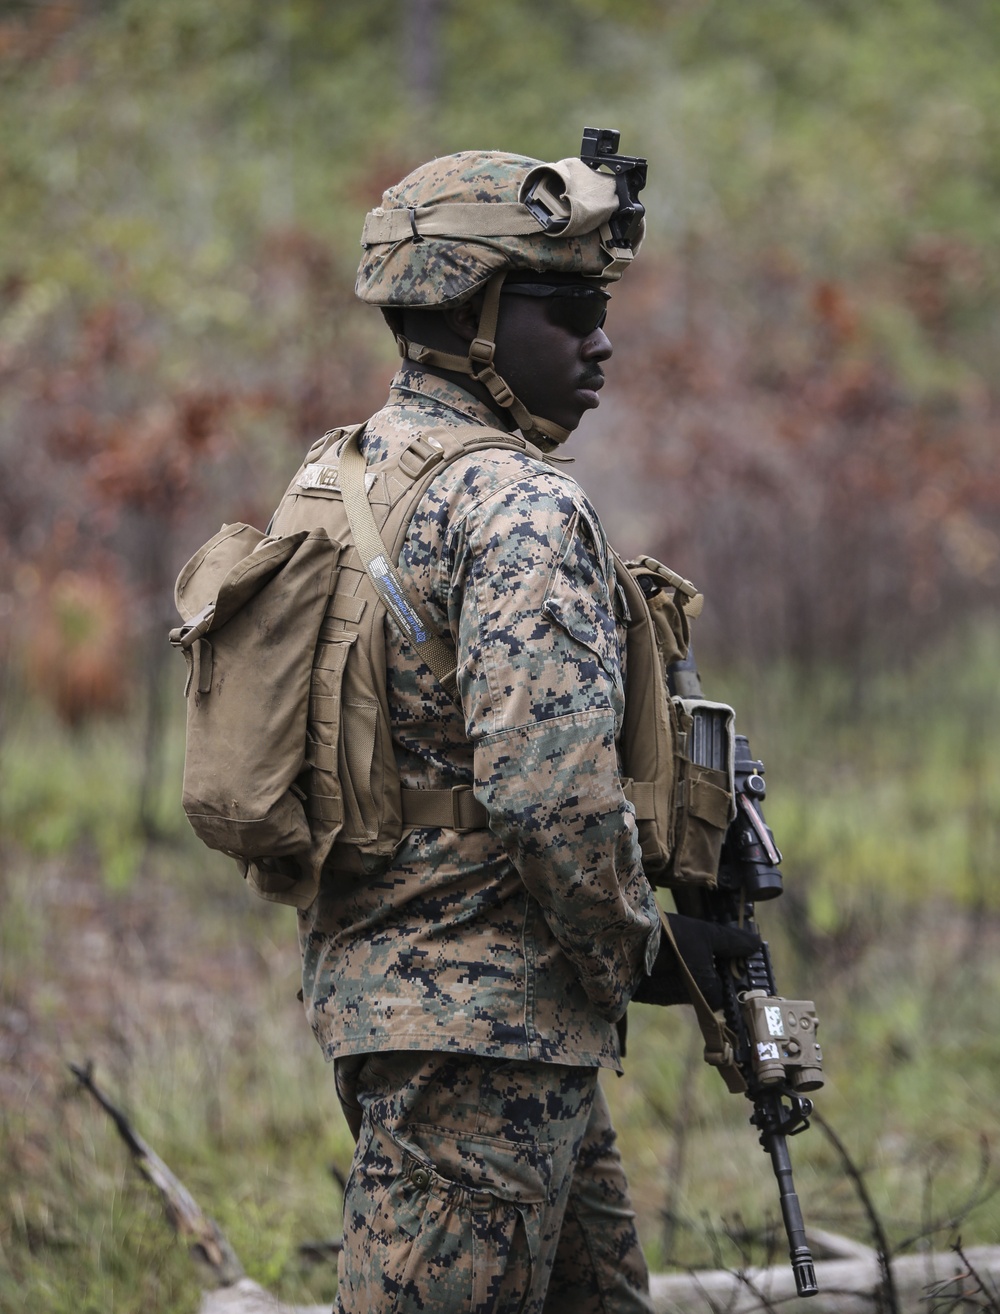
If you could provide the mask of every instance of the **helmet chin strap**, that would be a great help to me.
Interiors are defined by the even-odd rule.
[[[506,411],[528,441],[547,451],[566,441],[572,431],[542,417],[531,414],[494,368],[495,340],[501,290],[507,270],[492,276],[487,283],[475,339],[471,342],[468,355],[464,357],[443,352],[409,341],[402,333],[396,332],[396,341],[403,358],[470,376],[485,387],[500,408]]]

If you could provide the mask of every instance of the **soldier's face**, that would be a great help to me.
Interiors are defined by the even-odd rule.
[[[586,411],[597,407],[604,382],[603,364],[612,354],[612,345],[602,326],[591,327],[603,308],[603,301],[585,298],[572,307],[566,298],[516,294],[514,290],[501,296],[496,335],[495,369],[530,412],[569,430],[575,430]],[[587,287],[579,279],[576,286]]]

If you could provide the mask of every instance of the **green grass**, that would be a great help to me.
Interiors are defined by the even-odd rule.
[[[345,1170],[352,1153],[331,1080],[301,1013],[293,915],[251,898],[230,865],[199,848],[177,812],[178,728],[171,729],[162,801],[155,803],[168,838],[147,846],[136,825],[137,731],[125,724],[68,735],[35,710],[10,727],[0,764],[4,789],[0,918],[0,1306],[42,1314],[192,1312],[198,1305],[197,1274],[105,1115],[75,1083],[66,1065],[94,1058],[98,1080],[227,1234],[251,1276],[291,1302],[322,1303],[333,1297],[334,1271],[303,1261],[298,1246],[339,1234],[340,1196],[329,1165]],[[1000,1051],[994,1004],[1000,993],[1000,914],[992,884],[1000,793],[999,696],[993,689],[1000,635],[984,630],[907,674],[870,681],[862,697],[843,679],[773,675],[753,681],[715,677],[710,691],[733,702],[768,773],[767,813],[785,855],[785,895],[759,911],[784,993],[817,1000],[828,1079],[815,1104],[845,1144],[896,1247],[927,1231],[930,1245],[994,1243],[1000,1235],[1000,1195],[965,1208],[1000,1137],[995,1091]],[[633,1008],[625,1076],[604,1076],[651,1266],[732,1264],[784,1257],[774,1177],[747,1121],[749,1106],[705,1067],[689,1011]],[[868,1220],[837,1152],[819,1126],[790,1142],[806,1222],[871,1241]]]
[[[94,1058],[97,1079],[228,1236],[252,1276],[293,1300],[324,1301],[333,1294],[333,1273],[308,1269],[297,1257],[298,1243],[338,1233],[339,1194],[328,1165],[347,1166],[352,1148],[335,1103],[332,1080],[304,1023],[298,1001],[293,917],[251,900],[227,866],[203,861],[190,845],[184,862],[147,860],[125,892],[101,886],[95,863],[74,855],[42,862],[22,854],[7,861],[2,883],[5,940],[10,909],[19,910],[20,932],[4,944],[0,1034],[11,1059],[0,1094],[0,1309],[194,1310],[198,1286],[191,1265],[173,1237],[154,1191],[140,1181],[105,1113],[78,1087],[67,1066]]]

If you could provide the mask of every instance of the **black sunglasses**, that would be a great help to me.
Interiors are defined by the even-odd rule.
[[[501,293],[546,299],[546,311],[549,322],[582,338],[603,327],[606,321],[609,295],[600,288],[583,286],[578,284],[559,284],[504,282]]]

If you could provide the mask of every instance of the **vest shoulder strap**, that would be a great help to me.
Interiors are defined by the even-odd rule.
[[[340,451],[340,485],[354,543],[368,574],[386,609],[452,698],[456,696],[456,665],[452,651],[426,618],[423,608],[411,599],[378,529],[365,489],[366,463],[358,445],[360,430],[356,429],[349,434]]]
[[[364,424],[351,429],[338,444],[339,482],[354,544],[384,607],[453,698],[457,694],[454,652],[429,622],[420,603],[411,598],[395,566],[398,545],[428,484],[450,463],[476,450],[502,447],[541,457],[543,453],[516,435],[478,425],[436,428],[421,433],[400,453],[390,474],[395,484],[403,483],[403,492],[393,498],[396,543],[389,547],[376,521],[366,487],[367,464],[359,446]]]

